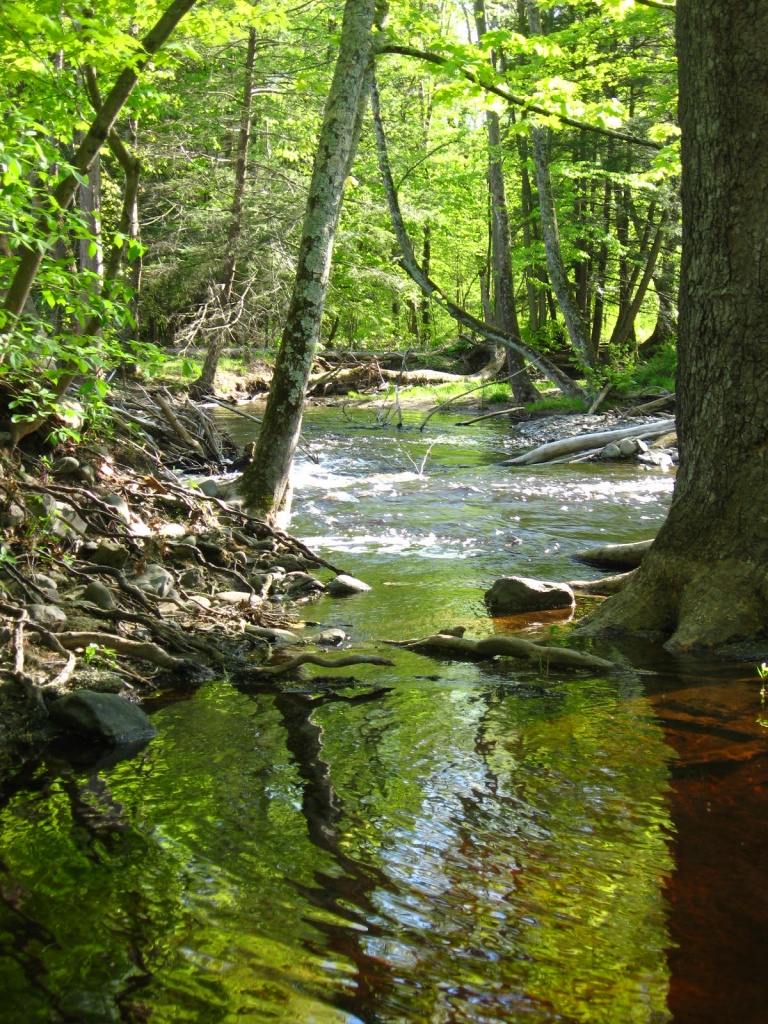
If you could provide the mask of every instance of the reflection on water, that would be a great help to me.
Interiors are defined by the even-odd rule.
[[[442,663],[397,650],[395,668],[360,667],[356,677],[392,688],[381,700],[349,702],[296,693],[244,696],[220,682],[155,713],[159,738],[131,759],[93,773],[50,757],[6,781],[0,808],[0,980],[8,1024],[43,1022],[367,1022],[503,1022],[618,1024],[675,1020],[683,1024],[716,1018],[685,1015],[693,1000],[671,973],[700,923],[670,855],[678,848],[691,860],[698,790],[679,789],[695,716],[674,665],[660,675],[578,680],[497,666]],[[440,427],[427,439],[406,430],[399,439],[372,432],[313,441],[321,465],[300,465],[295,530],[375,588],[348,601],[320,600],[310,611],[326,625],[344,624],[357,644],[421,634],[441,625],[464,623],[478,634],[495,628],[482,609],[482,590],[502,571],[569,575],[567,555],[604,531],[606,539],[629,540],[654,532],[671,486],[664,476],[619,469],[611,482],[583,467],[516,474],[488,463],[509,453],[499,427],[434,444],[421,475],[423,456]],[[749,851],[757,866],[749,878],[759,896],[767,829],[756,826]],[[749,734],[749,772],[761,764],[760,729]],[[721,862],[713,855],[696,879],[706,889]],[[670,811],[682,808],[686,832],[677,837]],[[711,760],[706,744],[695,770],[703,780]],[[707,965],[715,943],[698,942]],[[704,981],[686,974],[689,990]]]

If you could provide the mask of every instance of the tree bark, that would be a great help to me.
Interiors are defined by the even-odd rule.
[[[226,241],[222,267],[220,300],[219,304],[222,321],[220,329],[214,332],[209,343],[200,378],[191,386],[190,393],[193,398],[201,398],[213,392],[218,364],[229,332],[227,323],[231,321],[230,303],[237,264],[237,250],[242,230],[243,209],[252,119],[253,80],[257,35],[255,28],[250,28],[246,53],[245,74],[235,172],[235,179],[230,224]]]
[[[305,391],[320,330],[334,241],[344,187],[356,151],[372,75],[374,0],[346,0],[339,52],[327,101],[309,192],[291,300],[262,425],[251,466],[244,473],[242,489],[248,507],[273,520],[288,494],[290,470],[301,427]]]
[[[768,7],[757,0],[678,0],[677,13],[684,234],[679,309],[678,429],[680,464],[670,513],[637,574],[626,589],[600,606],[586,628],[594,632],[617,630],[661,634],[675,650],[717,646],[765,634],[768,626],[768,508],[764,499],[768,469],[768,304],[765,298],[768,277],[768,95],[764,89],[765,54],[768,43]]]
[[[565,322],[569,338],[578,362],[587,368],[592,366],[591,351],[585,324],[571,290],[562,254],[554,196],[552,188],[547,147],[547,129],[534,126],[531,130],[542,231],[550,281]],[[533,36],[542,34],[540,14],[537,0],[527,0],[527,6],[530,32]]]
[[[486,116],[489,151],[488,177],[491,201],[494,278],[496,285],[496,323],[504,333],[516,339],[521,339],[514,289],[511,234],[502,159],[500,122],[499,115],[494,111],[487,111]],[[515,404],[520,405],[538,400],[540,396],[528,374],[525,361],[519,351],[507,348],[507,368]],[[475,0],[475,18],[478,37],[486,32],[485,0]],[[490,61],[495,62],[492,52]]]

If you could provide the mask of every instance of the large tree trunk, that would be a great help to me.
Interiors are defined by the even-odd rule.
[[[253,463],[244,474],[242,487],[247,506],[272,519],[278,513],[288,493],[290,469],[301,428],[305,392],[320,330],[334,241],[344,187],[356,151],[372,75],[374,0],[346,0],[339,52],[327,101],[307,202],[292,296]]]
[[[715,646],[764,634],[768,625],[768,512],[765,500],[768,454],[768,305],[766,301],[768,217],[768,98],[765,88],[765,54],[768,43],[768,6],[758,0],[677,0],[682,167],[683,247],[680,292],[679,368],[677,388],[680,465],[670,514],[636,577],[622,593],[610,599],[592,616],[591,631],[619,629],[663,633],[675,649]]]

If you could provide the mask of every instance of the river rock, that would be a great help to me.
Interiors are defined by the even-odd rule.
[[[369,585],[356,578],[346,574],[340,574],[329,581],[326,587],[327,591],[333,596],[345,596],[368,591],[372,589]]]
[[[615,460],[623,458],[622,453],[617,443],[610,443],[603,448],[599,457],[604,460]]]
[[[567,584],[517,576],[505,576],[495,581],[491,588],[485,594],[485,603],[492,615],[511,615],[537,611],[570,608],[575,607],[575,597],[573,591]]]
[[[168,596],[174,585],[174,578],[171,573],[162,566],[156,563],[150,563],[144,572],[133,581],[135,585],[145,592],[160,597]]]
[[[31,620],[50,632],[54,632],[62,629],[67,621],[66,613],[58,606],[50,604],[29,604],[25,606],[30,620]]]
[[[189,590],[197,590],[205,586],[206,578],[204,572],[199,568],[189,568],[181,573],[179,577],[179,582],[182,587]]]
[[[348,637],[342,628],[330,628],[323,631],[316,636],[311,638],[314,643],[324,646],[340,646]]]
[[[215,599],[217,602],[234,605],[244,604],[248,605],[261,603],[261,598],[256,595],[246,591],[238,591],[232,590],[230,591],[221,591],[215,594]]]
[[[64,478],[78,474],[80,468],[80,464],[76,458],[70,456],[66,456],[59,459],[54,462],[51,468],[53,475],[58,478]]]
[[[323,592],[326,588],[321,582],[314,577],[304,572],[294,571],[286,574],[281,582],[281,588],[287,595],[292,597],[298,594],[304,595]]]
[[[214,479],[208,478],[198,482],[197,487],[201,493],[209,497],[216,498],[219,493],[219,487],[217,483]]]
[[[139,706],[111,693],[99,693],[87,690],[82,690],[66,695],[52,703],[49,708],[50,717],[59,725],[95,740],[115,745],[131,743],[150,739],[157,735],[156,729],[146,714]]]
[[[96,565],[118,569],[123,569],[129,558],[129,552],[126,546],[116,541],[108,540],[104,540],[88,555],[88,560],[92,563]]]
[[[88,528],[87,524],[72,506],[65,502],[56,502],[57,510],[60,520],[55,522],[53,528],[53,532],[58,536],[69,539],[76,535],[83,536],[86,534]]]
[[[18,504],[11,502],[5,510],[0,515],[0,526],[8,528],[13,528],[21,526],[25,523],[27,517],[23,509]]]
[[[83,600],[87,601],[99,608],[103,610],[111,610],[116,607],[116,603],[112,593],[108,587],[98,581],[92,581],[85,589],[82,596]]]
[[[126,523],[130,523],[131,519],[131,514],[129,506],[121,496],[111,492],[109,492],[103,495],[102,500],[107,504],[113,507],[116,511]]]

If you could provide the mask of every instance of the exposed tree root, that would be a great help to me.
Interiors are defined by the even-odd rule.
[[[299,655],[287,661],[271,665],[252,667],[239,671],[238,676],[239,681],[247,680],[256,681],[263,678],[273,678],[287,674],[306,664],[335,669],[353,665],[368,664],[383,666],[391,666],[395,664],[390,660],[376,655],[348,655],[337,657],[328,657],[307,652]]]
[[[602,672],[615,670],[617,666],[612,662],[590,655],[564,648],[539,645],[523,639],[507,637],[489,637],[478,641],[474,641],[447,634],[435,634],[424,638],[402,641],[382,641],[389,644],[430,656],[446,656],[459,660],[483,660],[495,657],[511,657],[528,661],[540,667],[576,668]]]

